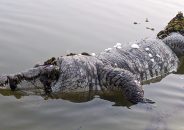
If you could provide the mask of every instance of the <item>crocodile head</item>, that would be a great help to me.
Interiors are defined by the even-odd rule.
[[[14,93],[18,93],[22,95],[41,95],[45,94],[45,88],[43,84],[40,80],[40,78],[31,79],[29,80],[19,79],[18,76],[10,75],[6,76],[6,75],[0,77],[0,91],[6,91],[4,90],[12,91]]]
[[[16,92],[20,92],[27,95],[33,94],[36,95],[48,94],[49,93],[51,89],[50,86],[56,82],[58,78],[59,74],[59,68],[56,66],[51,65],[47,65],[45,66],[41,66],[29,69],[23,72],[15,74],[8,75],[4,75],[0,76],[0,89],[2,89],[11,90]]]

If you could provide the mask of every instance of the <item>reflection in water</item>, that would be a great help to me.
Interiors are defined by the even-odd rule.
[[[170,75],[160,82],[156,83],[156,85],[157,87],[154,89],[158,89],[156,94],[154,95],[159,99],[156,104],[158,108],[151,111],[151,117],[149,123],[146,125],[145,130],[164,130],[179,129],[177,130],[183,129],[183,126],[176,125],[182,120],[178,119],[180,120],[176,120],[183,115],[184,111],[183,112],[184,104],[184,99],[183,92],[184,94],[183,78],[181,78],[181,75],[177,75],[173,74]],[[179,70],[175,73],[182,74],[183,74],[183,70],[182,72],[180,67]],[[151,84],[151,87],[154,87],[154,84]],[[175,80],[175,83],[173,83],[173,80]],[[181,66],[182,68],[183,64],[183,62]],[[159,88],[157,85],[161,86]]]
[[[109,101],[114,102],[114,105],[112,106],[125,106],[129,108],[133,104],[126,100],[122,93],[123,92],[112,90],[114,91],[108,91],[104,92],[98,91],[100,92],[95,91],[83,92],[69,92],[67,93],[63,92],[59,94],[55,95],[54,94],[50,95],[45,95],[40,93],[35,90],[33,91],[32,89],[31,94],[26,91],[26,89],[23,91],[14,91],[2,89],[0,89],[0,94],[4,96],[13,96],[18,99],[19,99],[24,96],[34,95],[38,95],[44,97],[42,98],[46,100],[51,99],[61,99],[70,101],[74,103],[78,103],[87,102],[92,100],[97,96],[102,99],[105,100]],[[143,85],[154,83],[158,83],[159,82],[169,74],[170,73],[163,75],[150,80],[146,81],[143,82]],[[184,74],[184,57],[182,57],[180,61],[181,61],[181,65],[176,74]],[[29,82],[25,81],[27,82],[21,85],[28,86],[30,85]],[[29,88],[28,91],[30,91]],[[33,85],[32,83],[31,85]]]
[[[184,74],[184,57],[183,57],[181,58],[180,59],[180,63],[181,61],[180,65],[181,63],[180,67],[179,67],[177,72],[175,73],[178,74]]]
[[[19,99],[23,96],[21,94],[14,91],[2,89],[0,89],[0,94],[4,96],[13,96],[18,99]]]
[[[109,92],[101,92],[91,91],[89,92],[79,92],[63,93],[55,95],[39,95],[42,96],[44,100],[53,99],[60,99],[67,100],[74,103],[81,103],[90,101],[97,97],[101,98],[101,99],[109,101],[114,102],[114,105],[112,106],[124,106],[129,107],[134,104],[131,103],[127,100],[125,98],[122,94],[122,93],[117,91]],[[0,89],[0,94],[4,96],[13,96],[18,99],[22,98],[20,97],[28,96],[28,95],[19,91],[12,91],[10,90]]]
[[[182,98],[179,103],[175,104],[174,108],[170,109],[172,110],[164,111],[158,110],[152,111],[152,117],[149,122],[145,129],[146,130],[170,130],[169,125],[170,122],[167,121],[174,119],[177,115],[180,115],[180,113],[183,113],[184,103],[184,99]]]

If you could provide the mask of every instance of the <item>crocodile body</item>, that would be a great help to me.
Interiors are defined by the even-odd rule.
[[[118,42],[113,48],[109,48],[96,55],[90,55],[86,53],[78,54],[72,54],[65,56],[50,59],[43,64],[39,65],[20,73],[9,75],[4,75],[0,76],[0,84],[1,88],[11,88],[11,90],[22,90],[28,93],[51,94],[57,94],[71,92],[80,92],[91,91],[102,92],[117,90],[123,93],[127,99],[133,103],[146,102],[150,100],[144,99],[144,92],[142,86],[142,82],[176,71],[179,65],[179,57],[184,55],[184,36],[178,33],[173,33],[161,40],[157,38],[149,38],[134,42],[122,45]]]

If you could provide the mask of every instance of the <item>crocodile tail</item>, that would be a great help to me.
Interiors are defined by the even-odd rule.
[[[144,97],[144,92],[140,83],[140,82],[135,79],[132,73],[126,70],[117,68],[113,68],[109,66],[110,67],[105,67],[100,69],[99,80],[100,82],[100,86],[105,86],[104,88],[105,88],[111,91],[115,90],[119,90],[122,91],[125,97],[128,100],[133,103],[144,102],[143,95]],[[103,91],[103,87],[102,88]]]

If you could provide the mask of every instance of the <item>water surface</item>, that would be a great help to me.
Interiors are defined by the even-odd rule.
[[[178,11],[183,11],[184,4],[184,0],[172,1],[174,0],[140,0],[142,1],[132,0],[125,1],[119,0],[53,0],[0,0],[0,74],[11,73],[18,72],[31,67],[38,62],[43,61],[53,56],[60,56],[72,52],[80,53],[81,52],[97,53],[106,48],[111,47],[118,42],[125,44],[130,41],[137,40],[157,34]],[[1,91],[0,100],[0,129],[3,130],[83,130],[158,130],[184,130],[183,122],[184,118],[184,76],[181,67],[179,73],[170,75],[159,82],[146,85],[143,86],[145,90],[145,97],[154,100],[156,104],[147,104],[127,105],[124,100],[117,97],[95,97],[92,99],[81,99],[81,96],[78,101],[59,99],[51,99],[45,100],[40,96],[26,96],[21,98],[17,95]],[[154,32],[145,28],[147,27],[154,28]],[[134,26],[134,22],[140,23]],[[150,21],[145,23],[146,18]]]

